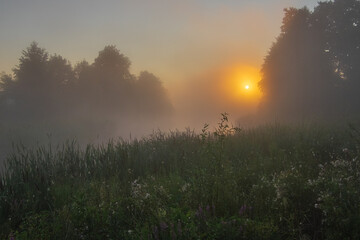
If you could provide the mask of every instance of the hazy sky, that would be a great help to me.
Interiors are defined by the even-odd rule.
[[[259,67],[267,51],[278,34],[284,8],[290,6],[301,7],[305,5],[312,9],[317,1],[313,0],[185,0],[178,1],[164,0],[63,0],[59,1],[51,0],[0,0],[0,71],[11,72],[12,67],[16,65],[22,52],[32,41],[36,41],[51,54],[57,53],[68,59],[74,64],[83,59],[91,62],[105,45],[114,44],[132,61],[132,70],[135,74],[141,70],[147,70],[154,73],[164,81],[166,85],[185,79],[218,66],[236,63],[244,63]]]

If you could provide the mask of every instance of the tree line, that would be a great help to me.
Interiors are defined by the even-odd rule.
[[[130,72],[131,61],[114,46],[106,46],[91,64],[86,61],[82,61],[73,67],[68,60],[57,54],[51,55],[44,49],[39,47],[34,41],[27,49],[23,51],[18,64],[13,70],[13,74],[2,74],[0,84],[0,125],[10,127],[26,126],[44,128],[48,130],[59,128],[64,129],[75,129],[83,128],[85,132],[94,129],[99,132],[107,128],[111,133],[123,119],[141,119],[154,119],[169,116],[172,111],[172,105],[162,82],[152,73],[145,71],[136,76]]]

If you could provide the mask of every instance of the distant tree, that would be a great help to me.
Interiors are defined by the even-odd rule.
[[[52,129],[84,129],[84,132],[101,131],[105,129],[109,132],[113,132],[120,119],[127,119],[123,122],[140,116],[146,116],[150,117],[166,115],[171,111],[171,103],[159,79],[149,72],[142,72],[138,78],[130,73],[130,60],[125,56],[114,46],[106,46],[91,65],[85,61],[80,62],[73,68],[69,61],[59,55],[49,55],[45,49],[39,47],[34,41],[22,54],[19,60],[19,64],[14,70],[14,77],[2,73],[0,81],[0,105],[1,123],[11,123],[15,127],[23,125],[39,126],[40,130],[43,126],[47,126],[48,132]]]
[[[90,64],[85,60],[83,60],[75,65],[74,70],[75,76],[77,80],[81,79],[85,79],[90,77],[87,75],[91,74],[90,71]]]
[[[55,56],[51,56],[47,64],[48,78],[48,84],[57,89],[67,85],[68,84],[73,83],[75,80],[75,73],[69,61],[59,55],[53,55]]]
[[[125,114],[126,110],[133,108],[132,104],[134,95],[134,84],[135,78],[130,72],[131,61],[125,56],[114,46],[106,46],[95,59],[93,64],[89,65],[87,62],[83,62],[76,67],[76,70],[79,77],[79,87],[85,91],[84,98],[85,102],[89,104],[93,107],[93,111],[112,118],[116,115],[120,114]]]
[[[141,111],[147,114],[170,114],[172,110],[172,106],[169,99],[165,89],[162,84],[160,80],[153,74],[143,70],[140,74],[136,83],[138,94],[137,100],[138,99],[142,101],[140,103]]]
[[[12,112],[13,117],[12,122],[16,119],[23,121],[29,117],[37,117],[42,112],[44,112],[44,104],[48,101],[45,101],[47,93],[46,84],[48,72],[47,70],[48,54],[45,49],[39,48],[37,43],[33,42],[27,49],[22,52],[22,56],[19,60],[19,65],[14,68],[14,78],[4,88],[4,92],[8,99],[11,99],[15,104],[13,105],[11,110],[7,108],[7,110]],[[8,117],[12,117],[9,114]],[[8,87],[11,86],[11,89]]]
[[[124,80],[129,78],[131,74],[130,74],[129,70],[131,63],[129,59],[119,52],[119,51],[114,45],[110,45],[105,47],[102,51],[100,51],[98,56],[95,60],[93,65],[96,70],[101,74],[103,78],[102,81],[116,78],[118,80]]]
[[[3,72],[3,73],[0,74],[0,94],[2,95],[6,93],[8,94],[13,91],[14,86],[14,82],[12,76]]]
[[[3,72],[0,76],[0,112],[2,109],[2,112],[6,109],[10,108],[15,103],[13,98],[12,97],[14,94],[15,83],[14,82],[12,76],[4,73]],[[1,116],[5,116],[4,114],[0,114]]]
[[[38,47],[38,43],[34,42],[26,49],[21,53],[23,54],[19,60],[19,64],[14,70],[15,77],[18,82],[23,85],[29,87],[39,87],[40,84],[43,84],[46,79],[46,67],[48,59],[48,54],[45,49]]]
[[[47,122],[58,121],[58,117],[64,115],[69,106],[70,85],[75,83],[75,74],[70,63],[65,59],[58,55],[49,56],[45,49],[39,47],[37,43],[33,42],[27,49],[23,51],[19,61],[19,65],[14,68],[14,78],[8,77],[2,80],[3,90],[2,95],[7,97],[2,101],[2,111],[5,111],[7,117],[9,122],[25,122],[31,124],[39,121],[39,119],[46,119]],[[3,103],[11,101],[11,106]]]

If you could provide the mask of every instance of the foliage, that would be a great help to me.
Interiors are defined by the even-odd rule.
[[[208,239],[321,239],[358,238],[359,208],[360,193],[357,188],[360,182],[358,127],[354,124],[349,128],[342,126],[320,127],[316,125],[286,126],[272,125],[249,129],[234,129],[229,126],[227,114],[223,114],[218,126],[214,132],[209,132],[207,124],[199,135],[191,131],[166,133],[158,132],[147,138],[129,142],[119,141],[97,146],[90,145],[82,149],[74,142],[68,142],[57,149],[46,147],[35,149],[19,149],[7,159],[6,171],[1,175],[0,196],[0,238],[6,239],[13,235],[18,239]]]
[[[338,118],[359,115],[359,86],[360,38],[359,24],[360,18],[360,2],[356,0],[336,0],[322,2],[311,12],[306,8],[298,9],[292,8],[286,9],[280,34],[271,48],[264,62],[262,69],[263,76],[260,85],[264,93],[262,104],[262,111],[269,115],[274,116],[278,119],[289,119],[294,120],[308,118],[316,119],[323,118]]]

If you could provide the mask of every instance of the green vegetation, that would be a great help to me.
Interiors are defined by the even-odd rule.
[[[222,119],[216,130],[212,133],[206,125],[200,135],[192,131],[163,133],[158,132],[145,139],[131,141],[111,141],[105,146],[88,146],[82,151],[75,142],[69,142],[54,150],[51,146],[32,150],[20,148],[8,158],[5,173],[1,176],[0,193],[0,239],[15,239],[360,239],[360,167],[359,158],[360,135],[355,126],[339,127],[327,127],[316,125],[286,126],[277,124],[245,130],[231,128],[228,124],[227,115],[223,114]]]

